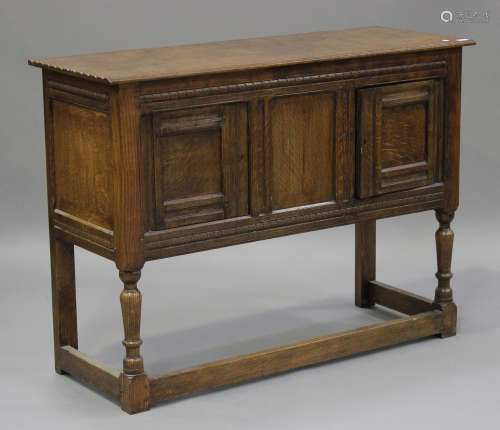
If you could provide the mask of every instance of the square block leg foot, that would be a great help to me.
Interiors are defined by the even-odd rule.
[[[121,409],[130,414],[145,411],[149,409],[150,387],[148,376],[146,374],[134,375],[127,375],[123,373],[120,375],[121,395]]]
[[[443,311],[444,315],[442,330],[439,336],[443,338],[451,337],[456,335],[457,313],[457,308],[456,304],[452,302],[447,304],[435,305],[435,306]]]
[[[61,357],[59,349],[56,349],[55,352],[54,368],[56,373],[60,375],[64,375],[68,373],[63,370],[63,365],[61,359]]]
[[[364,308],[370,308],[374,306],[375,304],[373,300],[367,299],[362,300],[364,301],[356,301],[355,304],[357,307]]]

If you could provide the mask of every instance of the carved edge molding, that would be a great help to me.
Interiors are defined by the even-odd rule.
[[[139,100],[143,104],[167,100],[204,96],[230,92],[239,92],[249,90],[275,88],[275,87],[315,83],[327,81],[351,79],[382,74],[446,68],[446,60],[432,62],[418,63],[406,65],[381,67],[377,68],[328,73],[315,75],[275,79],[253,82],[247,82],[217,86],[170,91],[160,93],[144,94],[139,96]]]
[[[425,204],[432,203],[437,207],[442,203],[444,194],[441,188],[440,190],[429,194],[404,197],[384,202],[372,201],[372,202],[350,206],[336,205],[331,209],[305,214],[292,215],[288,217],[273,219],[266,218],[261,220],[249,218],[249,224],[233,227],[222,228],[210,231],[199,232],[195,232],[177,237],[168,237],[168,233],[146,234],[145,239],[145,247],[146,251],[153,251],[161,248],[233,235],[274,228],[322,220],[330,218],[346,217],[350,215],[358,213],[364,210],[371,210],[373,211],[391,209],[409,205],[421,203]]]
[[[109,230],[69,214],[56,208],[53,215],[53,227],[61,234],[71,237],[75,244],[83,248],[92,250],[109,259],[113,259],[114,251],[113,231]]]
[[[49,99],[53,99],[72,104],[82,106],[88,109],[102,111],[108,114],[109,108],[109,94],[105,92],[101,92],[75,85],[65,82],[48,79],[47,82],[47,95]]]
[[[100,101],[107,102],[109,98],[106,93],[101,93],[74,86],[72,85],[52,80],[49,80],[47,83],[49,88],[53,88],[59,90],[65,91],[71,93]]]

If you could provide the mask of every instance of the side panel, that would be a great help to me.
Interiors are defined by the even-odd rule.
[[[52,100],[55,180],[55,208],[92,224],[112,230],[113,225],[112,214],[112,179],[113,169],[110,124],[109,118],[106,113],[94,111],[64,102]]]
[[[46,151],[47,157],[47,182],[49,223],[52,236],[82,247],[110,259],[114,259],[114,232],[115,228],[113,216],[114,194],[113,190],[114,162],[111,131],[110,98],[110,90],[107,86],[49,71],[43,71]]]

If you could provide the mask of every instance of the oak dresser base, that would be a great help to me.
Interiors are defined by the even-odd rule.
[[[453,235],[450,225],[459,203],[461,76],[462,47],[476,43],[470,39],[379,27],[362,28],[191,45],[29,60],[29,64],[42,68],[51,267],[55,366],[57,373],[67,373],[119,401],[124,412],[142,412],[158,402],[431,336],[454,336],[457,317],[450,284]],[[145,371],[140,333],[142,294],[137,285],[147,261],[243,243],[355,223],[355,306],[362,307],[382,306],[407,315],[391,321],[208,363],[150,379]],[[120,299],[123,320],[125,353],[121,370],[111,369],[78,351],[74,245],[114,261],[123,284]],[[433,301],[376,281],[376,220],[430,210],[436,212],[437,287]]]

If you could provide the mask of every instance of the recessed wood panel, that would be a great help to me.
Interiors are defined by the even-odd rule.
[[[426,103],[422,102],[387,108],[383,108],[382,116],[381,139],[382,145],[380,149],[381,158],[380,165],[383,170],[394,167],[427,161],[427,118],[427,108]]]
[[[112,229],[112,191],[113,161],[109,118],[107,114],[66,103],[52,100],[55,183],[55,207],[64,212],[99,226]]]
[[[322,93],[317,94],[298,95],[274,98],[270,104],[270,125],[269,138],[272,149],[272,175],[272,209],[275,210],[334,200],[334,146],[335,124],[335,93]]]
[[[156,228],[160,229],[210,221],[248,214],[248,164],[246,107],[242,104],[231,105],[163,112],[154,115],[153,125],[154,131],[154,172],[155,180]]]
[[[441,180],[440,173],[442,137],[442,107],[441,90],[442,82],[438,80],[421,81],[367,88],[360,90],[358,96],[358,160],[358,190],[360,197],[364,197],[431,184]]]
[[[160,146],[159,156],[163,173],[161,177],[162,185],[166,191],[168,199],[178,199],[213,193],[222,192],[221,169],[221,142],[220,129],[170,136],[165,144]]]

